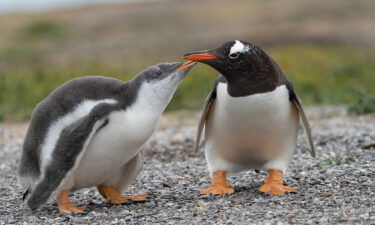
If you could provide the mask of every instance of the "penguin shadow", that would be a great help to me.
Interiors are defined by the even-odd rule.
[[[235,192],[236,193],[240,195],[260,195],[258,196],[264,195],[258,191],[258,189],[261,185],[261,182],[257,182],[250,185],[234,185],[233,188]]]
[[[269,197],[276,196],[266,193],[260,192],[259,189],[263,184],[263,182],[255,182],[254,184],[247,186],[234,186],[235,193],[237,193],[243,195],[250,195],[256,197]],[[285,196],[294,195],[298,195],[298,193],[294,192],[287,192],[286,191]]]
[[[118,204],[113,204],[107,201],[103,198],[103,199],[93,201],[93,200],[90,201],[85,205],[86,207],[85,211],[81,214],[87,214],[91,212],[92,211],[98,211],[104,209],[121,206],[125,206],[138,205],[144,204],[148,202],[154,201],[155,197],[155,194],[151,193],[146,193],[148,196],[145,198],[148,200],[144,201],[134,201],[130,200],[127,202],[122,203]],[[95,198],[98,199],[99,197]]]
[[[84,217],[90,214],[92,212],[105,213],[108,211],[105,209],[114,208],[120,206],[125,206],[140,205],[145,203],[150,202],[155,200],[155,194],[151,193],[145,193],[148,194],[147,201],[131,201],[119,204],[112,204],[107,201],[101,196],[90,191],[89,195],[92,197],[85,196],[84,198],[80,196],[82,193],[73,194],[72,198],[74,205],[78,207],[83,206],[87,207],[82,213],[76,214],[60,214],[58,208],[57,202],[50,203],[50,206],[46,206],[39,210],[34,212],[30,211],[29,215],[34,215],[41,218],[44,217],[49,217],[53,218],[57,216],[61,217],[62,215],[67,220],[71,220],[72,217]]]
[[[276,195],[260,192],[259,189],[263,184],[263,180],[267,177],[267,173],[263,171],[257,170],[253,171],[255,172],[249,172],[243,176],[235,177],[234,176],[234,181],[232,186],[235,192],[234,194],[243,195],[244,197],[247,196],[259,198],[270,198]],[[296,182],[294,182],[289,179],[285,181],[284,180],[284,185],[289,186],[296,186]],[[286,192],[284,196],[297,195],[298,195],[298,192]],[[281,197],[283,196],[278,196]]]
[[[263,179],[268,175],[264,172],[249,172],[242,175],[233,177],[229,180],[235,192],[236,193],[223,195],[203,195],[199,193],[199,189],[205,189],[210,185],[208,176],[206,183],[200,184],[201,186],[196,189],[191,189],[186,192],[174,191],[174,185],[163,183],[163,187],[169,190],[168,192],[163,194],[159,193],[153,193],[147,192],[148,196],[147,201],[142,202],[138,201],[131,201],[120,204],[112,204],[108,202],[94,190],[91,190],[85,194],[79,193],[73,194],[72,199],[76,206],[87,206],[83,213],[77,214],[64,215],[66,220],[69,221],[74,217],[83,217],[87,216],[94,211],[98,213],[107,213],[109,209],[118,208],[120,206],[133,206],[138,207],[143,204],[150,202],[157,205],[161,202],[165,203],[165,199],[168,199],[167,202],[179,203],[180,205],[192,204],[196,205],[198,200],[211,201],[216,201],[225,198],[229,200],[233,200],[240,198],[250,202],[258,198],[268,199],[278,197],[284,197],[282,196],[275,196],[260,192],[259,189],[263,184]],[[46,214],[53,217],[56,216],[61,216],[58,211],[58,206],[56,202],[52,202],[50,207],[45,207],[41,210],[33,214],[39,217],[46,217]],[[285,185],[291,185],[295,186],[299,181],[299,177],[291,177],[284,182]],[[298,193],[291,193],[287,192],[285,196],[298,195]],[[298,189],[304,190],[309,187],[303,187],[300,183]],[[164,202],[160,200],[164,198]]]
[[[183,196],[176,196],[176,200],[182,201],[186,201],[191,203],[195,203],[200,200],[204,200],[206,202],[214,202],[219,201],[224,198],[230,201],[235,205],[238,204],[237,200],[240,199],[247,201],[248,203],[255,204],[261,199],[265,200],[272,199],[282,199],[293,196],[298,196],[298,193],[287,192],[284,196],[275,195],[271,195],[267,193],[263,193],[258,190],[263,185],[263,181],[255,181],[250,184],[244,182],[241,184],[233,183],[232,188],[236,191],[232,194],[216,195],[208,194],[210,195],[201,195],[197,189],[196,194],[193,198],[183,198]]]
[[[267,194],[262,193],[258,190],[263,184],[263,180],[266,176],[267,174],[263,172],[258,170],[253,170],[255,171],[250,171],[242,175],[233,177],[232,181],[233,185],[232,185],[235,192],[235,194],[241,195],[256,196],[264,196]]]

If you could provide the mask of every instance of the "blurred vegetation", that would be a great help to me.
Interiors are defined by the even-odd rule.
[[[368,93],[375,93],[375,63],[375,53],[370,50],[358,50],[345,47],[322,47],[310,45],[290,45],[269,50],[271,54],[294,83],[297,91],[303,100],[305,104],[352,104],[351,111],[359,114],[375,112],[375,105],[374,96]],[[10,72],[3,72],[0,76],[0,97],[1,103],[0,118],[10,120],[23,120],[29,118],[30,113],[35,105],[44,98],[55,88],[69,79],[83,75],[105,75],[125,80],[131,79],[133,75],[143,70],[147,66],[133,67],[127,70],[125,65],[117,67],[109,67],[98,62],[91,62],[84,67],[72,68],[36,68],[30,71]],[[199,109],[212,86],[218,72],[204,65],[197,65],[190,73],[177,91],[171,103],[167,110],[184,109]]]
[[[30,24],[24,29],[25,31],[25,35],[24,33],[25,38],[36,38],[47,37],[51,37],[53,38],[62,36],[62,35],[67,32],[64,32],[64,26],[58,22],[46,20],[47,21],[41,20],[42,21],[37,21]]]
[[[361,98],[365,98],[375,92],[375,54],[374,49],[367,49],[351,48],[347,46],[336,47],[330,46],[319,47],[311,45],[306,45],[302,46],[286,46],[270,52],[293,82],[294,80],[296,91],[303,96],[303,101],[308,104],[339,104],[353,104],[358,102]],[[357,95],[358,91],[363,95]]]
[[[375,94],[371,93],[366,93],[362,91],[357,91],[357,101],[356,101],[349,106],[349,112],[359,115],[363,114],[374,113],[375,111]]]
[[[149,66],[160,62],[173,61],[182,61],[181,55],[189,51],[211,48],[227,40],[240,39],[251,41],[263,47],[279,64],[283,70],[294,83],[298,93],[305,104],[348,104],[352,112],[359,114],[375,112],[374,94],[375,90],[375,41],[374,18],[375,3],[371,1],[347,1],[333,0],[329,2],[322,0],[301,2],[289,0],[282,3],[276,0],[249,2],[245,0],[229,1],[204,1],[192,0],[189,5],[178,1],[168,1],[95,7],[84,9],[66,10],[27,15],[3,16],[0,22],[0,110],[0,120],[15,121],[27,120],[36,104],[44,98],[55,88],[71,78],[87,75],[103,75],[128,80]],[[167,110],[186,109],[200,109],[218,73],[206,65],[197,65],[190,73],[177,91]]]
[[[334,157],[326,159],[326,163],[329,165],[340,165],[344,164],[355,163],[357,161],[355,157],[351,156],[342,157],[338,156],[337,156],[335,157]]]

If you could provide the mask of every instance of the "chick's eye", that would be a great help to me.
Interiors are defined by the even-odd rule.
[[[239,53],[231,53],[230,55],[229,53],[229,58],[234,59],[238,58],[239,57]]]
[[[160,71],[158,71],[154,74],[159,77],[160,76],[162,75],[162,72]]]

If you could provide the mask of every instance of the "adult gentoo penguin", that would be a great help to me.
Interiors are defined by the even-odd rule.
[[[213,89],[207,97],[199,125],[196,144],[196,148],[198,148],[203,127],[205,127],[205,155],[212,178],[211,185],[208,189],[199,191],[203,194],[231,194],[235,192],[226,180],[227,173],[232,174],[251,169],[261,169],[268,170],[268,176],[259,190],[272,194],[283,195],[287,192],[296,192],[297,188],[284,186],[282,177],[288,165],[295,148],[300,117],[306,130],[311,149],[311,155],[316,156],[311,135],[311,129],[304,112],[302,103],[296,94],[291,83],[284,74],[274,60],[259,47],[251,43],[237,40],[225,43],[214,49],[184,54],[185,59],[202,62],[216,69],[222,74],[216,81]]]
[[[24,200],[30,209],[35,210],[49,199],[52,193],[58,193],[57,202],[60,213],[66,214],[83,212],[84,207],[75,207],[69,199],[69,193],[78,189],[96,186],[101,195],[114,205],[132,201],[144,201],[148,198],[146,194],[127,196],[120,195],[135,178],[141,169],[143,162],[143,157],[140,148],[152,134],[164,110],[170,101],[176,89],[194,63],[165,63],[156,65],[146,69],[129,82],[125,82],[112,78],[97,76],[91,76],[74,79],[65,83],[56,89],[35,108],[23,147],[23,152],[19,168],[20,181],[27,189],[24,195]]]

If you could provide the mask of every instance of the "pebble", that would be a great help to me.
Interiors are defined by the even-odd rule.
[[[72,222],[80,224],[86,223],[86,219],[82,217],[71,217]]]

